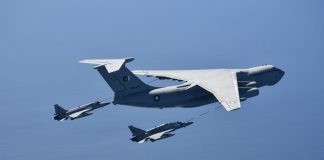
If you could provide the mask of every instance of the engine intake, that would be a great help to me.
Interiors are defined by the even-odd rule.
[[[259,95],[259,89],[257,88],[251,88],[246,91],[241,93],[240,94],[241,99],[245,99]]]

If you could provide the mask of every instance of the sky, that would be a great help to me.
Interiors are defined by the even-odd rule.
[[[111,159],[115,160],[134,159],[178,159],[195,160],[220,159],[224,160],[239,159],[259,160],[288,159],[302,160],[306,159],[319,160],[324,159],[324,110],[322,102],[324,87],[323,83],[324,35],[324,1],[320,0],[214,0],[183,0],[143,1],[121,0],[117,1],[105,0],[0,0],[0,110],[0,160],[20,160]],[[53,104],[57,103],[67,108],[111,97],[113,92],[97,72],[89,65],[77,63],[80,60],[94,58],[121,58],[135,56],[135,60],[126,66],[131,69],[188,69],[235,68],[247,68],[264,64],[272,64],[285,71],[285,77],[275,86],[261,88],[260,95],[242,103],[242,109],[227,113],[223,108],[216,110],[217,103],[194,108],[149,109],[118,105],[113,105],[94,111],[94,115],[79,120],[59,122],[53,120]],[[188,120],[207,111],[211,111],[207,115],[195,119],[193,125],[177,131],[175,136],[154,143],[138,144],[130,141],[131,134],[127,127],[131,124],[140,128],[147,129],[162,123]],[[156,82],[151,85],[162,86],[170,82]],[[146,83],[152,80],[143,78]]]

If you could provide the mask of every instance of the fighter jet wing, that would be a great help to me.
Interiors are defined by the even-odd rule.
[[[155,134],[148,137],[149,138],[155,140],[161,139],[164,134],[169,132],[173,130],[171,129],[169,130],[168,130]]]
[[[90,109],[86,109],[75,113],[74,113],[68,116],[71,118],[76,118],[82,115],[85,116],[89,113],[85,113],[91,110]]]
[[[133,73],[139,75],[159,77],[165,78],[182,80],[192,84],[197,85],[204,89],[213,94],[222,105],[227,111],[231,111],[240,108],[240,100],[236,75],[236,72],[232,70],[220,69],[218,70],[186,70],[180,71],[182,70],[168,71],[151,71],[149,70],[133,71]]]

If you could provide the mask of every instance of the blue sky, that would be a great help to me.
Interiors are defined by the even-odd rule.
[[[224,160],[237,159],[324,159],[324,110],[322,102],[324,87],[323,83],[324,35],[324,2],[320,0],[275,0],[271,1],[257,0],[241,1],[237,0],[199,1],[177,0],[149,1],[119,1],[97,0],[86,1],[74,0],[1,0],[0,5],[0,99],[1,103],[0,130],[0,158],[13,160],[40,159],[54,160],[61,159],[158,159],[220,159]],[[93,116],[75,121],[57,122],[53,120],[53,104],[58,103],[68,108],[100,99],[104,99],[113,95],[109,87],[92,66],[76,63],[80,60],[91,58],[119,58],[121,57],[136,57],[135,61],[127,65],[131,69],[193,69],[216,68],[246,68],[263,64],[273,64],[286,71],[285,77],[276,86],[262,88],[259,96],[244,102],[241,110],[230,112],[220,109],[195,120],[195,124],[182,130],[177,131],[175,136],[159,142],[140,145],[128,141],[131,135],[127,127],[131,124],[146,129],[158,124],[179,120],[185,120],[215,108],[216,104],[189,109],[150,109],[121,106],[111,106],[96,111]],[[154,82],[153,85],[162,85],[166,82]]]

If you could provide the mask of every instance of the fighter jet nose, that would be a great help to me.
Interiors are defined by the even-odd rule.
[[[188,126],[194,123],[195,122],[187,122],[186,125]]]
[[[101,103],[99,104],[103,107],[106,106],[110,104],[109,102],[105,103]]]

